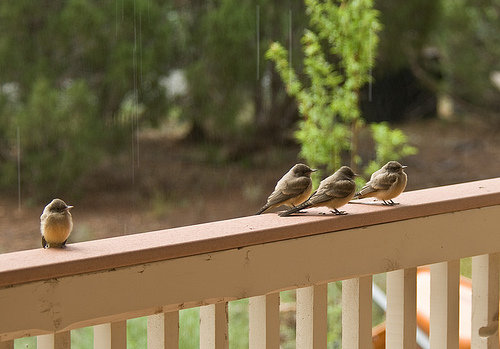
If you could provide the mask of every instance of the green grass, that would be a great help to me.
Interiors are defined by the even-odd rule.
[[[468,258],[464,258],[460,260],[460,274],[465,277],[470,278],[472,277],[472,258],[470,257]]]
[[[248,348],[248,298],[236,301],[230,302],[228,307],[229,311],[229,349]],[[341,302],[342,286],[340,281],[328,284],[328,348],[341,348]],[[179,331],[180,349],[194,349],[199,348],[199,308],[180,310],[179,315],[180,326]],[[127,320],[127,349],[141,349],[147,347],[147,321],[146,317]],[[290,349],[295,348],[295,311],[290,311],[280,312],[280,332],[283,349]],[[71,334],[72,349],[85,349],[93,347],[93,331],[91,326],[77,330],[73,330]],[[30,337],[15,340],[15,349],[36,349],[36,337]],[[295,290],[280,292],[280,302],[285,305],[295,303]],[[385,320],[385,313],[374,304],[372,314],[372,325],[374,326]],[[471,278],[471,258],[465,258],[460,261],[461,275]],[[375,283],[385,291],[385,274],[378,274],[373,277]]]

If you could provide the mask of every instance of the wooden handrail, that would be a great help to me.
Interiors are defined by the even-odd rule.
[[[0,287],[7,287],[24,283],[142,264],[278,241],[366,226],[490,206],[500,205],[500,178],[485,180],[407,192],[396,198],[400,205],[389,207],[376,203],[371,199],[362,199],[363,204],[350,204],[344,207],[349,214],[345,216],[324,215],[325,209],[311,209],[305,214],[289,217],[281,217],[272,213],[259,216],[252,216],[196,225],[112,238],[69,244],[66,249],[38,249],[15,252],[0,255]]]

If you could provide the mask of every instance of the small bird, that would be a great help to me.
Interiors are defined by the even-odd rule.
[[[256,214],[258,215],[270,208],[278,207],[282,205],[293,207],[305,201],[310,196],[312,189],[311,173],[315,172],[317,169],[312,169],[307,165],[299,163],[293,166],[277,183],[274,190],[268,198],[266,203]]]
[[[354,196],[356,187],[354,179],[357,175],[353,172],[351,168],[347,166],[343,166],[330,176],[321,181],[317,190],[303,203],[289,210],[278,214],[281,216],[287,216],[298,211],[305,208],[323,206],[332,209],[332,213],[339,215],[348,214],[343,211],[339,211],[338,208],[348,203]]]
[[[407,175],[404,170],[407,166],[402,165],[396,161],[390,161],[383,166],[383,167],[372,174],[370,180],[354,197],[358,199],[369,197],[374,197],[383,201],[384,205],[393,205],[398,204],[391,200],[403,192],[407,183]]]
[[[64,247],[73,227],[72,214],[68,211],[74,206],[70,206],[60,199],[54,199],[46,206],[40,218],[41,224],[42,246],[43,248],[54,247]]]

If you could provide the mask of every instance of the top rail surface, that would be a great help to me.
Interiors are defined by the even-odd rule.
[[[248,246],[373,225],[491,206],[500,205],[500,178],[484,180],[406,192],[395,200],[401,204],[394,206],[385,206],[371,199],[359,200],[360,204],[348,204],[343,208],[350,214],[343,216],[323,215],[328,212],[325,208],[308,209],[307,213],[288,217],[280,217],[274,213],[257,216],[252,216],[118,237],[70,244],[64,249],[36,249],[0,254],[0,287],[7,287],[24,283],[141,264]]]

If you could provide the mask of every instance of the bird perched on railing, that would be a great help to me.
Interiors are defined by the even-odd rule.
[[[355,195],[355,199],[359,199],[369,197],[374,197],[380,200],[382,200],[385,205],[393,205],[398,204],[391,200],[403,192],[407,183],[407,174],[403,171],[407,166],[402,165],[396,161],[390,161],[383,166],[383,167],[372,174],[369,182]]]
[[[305,201],[310,196],[312,189],[311,173],[316,171],[316,169],[312,169],[306,165],[300,163],[293,166],[277,183],[274,190],[267,199],[267,203],[256,213],[257,215],[262,213],[268,209],[284,205],[289,207],[293,207]]]
[[[339,215],[347,214],[346,212],[340,211],[338,209],[349,202],[354,196],[356,187],[354,179],[357,175],[353,172],[351,168],[347,166],[343,166],[330,176],[321,181],[319,187],[311,196],[311,197],[301,204],[289,210],[278,214],[281,216],[286,216],[306,208],[323,206],[332,209],[332,213]]]
[[[73,227],[72,214],[68,211],[74,206],[70,206],[60,199],[54,199],[45,207],[40,218],[41,224],[42,246],[43,248],[54,247],[64,247],[71,232]]]

